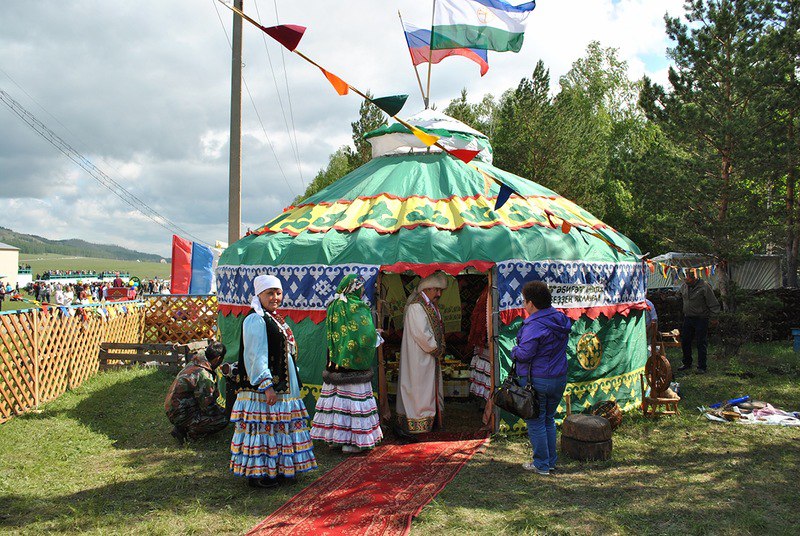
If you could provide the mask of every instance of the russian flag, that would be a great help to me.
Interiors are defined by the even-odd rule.
[[[172,246],[171,284],[170,290],[172,294],[210,294],[212,289],[214,261],[216,256],[214,250],[208,246],[173,235]]]
[[[430,63],[436,64],[446,57],[451,56],[463,56],[479,64],[481,77],[489,70],[487,51],[485,50],[468,48],[461,48],[445,49],[430,51],[431,31],[419,28],[410,24],[403,22],[404,31],[414,66],[428,62],[430,56]]]

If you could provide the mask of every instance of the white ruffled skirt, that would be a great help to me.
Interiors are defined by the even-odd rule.
[[[323,383],[320,397],[317,402],[310,435],[312,439],[323,441],[331,445],[349,445],[364,449],[371,449],[383,438],[377,406],[370,382],[336,385]]]
[[[471,360],[470,371],[470,393],[478,397],[488,400],[492,392],[491,377],[491,365],[488,354],[488,350],[484,350],[475,354]]]

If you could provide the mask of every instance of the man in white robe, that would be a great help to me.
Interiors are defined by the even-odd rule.
[[[445,351],[444,328],[438,305],[442,292],[447,286],[447,279],[443,273],[436,273],[422,280],[415,291],[409,296],[404,315],[404,327],[399,368],[399,378],[396,409],[398,424],[403,433],[417,434],[431,431],[435,421],[441,426],[444,400],[441,361]]]

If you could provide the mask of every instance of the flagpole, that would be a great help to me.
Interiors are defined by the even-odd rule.
[[[413,60],[413,56],[409,45],[409,53],[412,60],[412,65],[415,71],[416,76],[423,101],[427,108],[427,103],[424,91],[421,83],[421,79],[418,72],[417,65],[415,65]],[[398,15],[400,19],[401,25],[405,37],[405,29],[400,11],[398,9]],[[428,53],[429,61],[431,55],[429,45],[428,49]]]
[[[429,106],[430,94],[431,72],[432,68],[432,51],[433,33],[433,29],[435,17],[435,12],[436,0],[433,0],[431,29],[431,42],[429,46],[428,68],[427,85],[427,95],[424,99],[425,109],[428,109]]]

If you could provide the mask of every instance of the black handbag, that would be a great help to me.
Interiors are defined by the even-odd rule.
[[[516,379],[516,364],[515,361],[509,374],[500,387],[497,388],[493,395],[493,401],[496,406],[523,419],[533,419],[538,418],[540,411],[540,407],[538,397],[535,389],[533,388],[529,369],[528,381],[526,387],[520,386]]]

